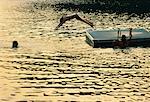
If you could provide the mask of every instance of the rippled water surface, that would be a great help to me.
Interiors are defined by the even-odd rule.
[[[89,46],[85,41],[85,30],[91,27],[81,22],[74,20],[66,22],[59,30],[55,31],[54,28],[58,25],[58,20],[62,14],[70,14],[73,12],[64,10],[61,12],[56,11],[49,7],[45,9],[34,8],[34,6],[30,1],[8,0],[4,1],[0,1],[0,68],[1,72],[0,77],[0,102],[28,102],[32,101],[39,102],[62,101],[98,101],[107,102],[114,101],[123,102],[127,101],[132,102],[150,102],[150,48],[131,48],[122,50],[120,49],[113,49],[109,48],[105,49],[100,48],[96,49]],[[142,18],[135,14],[129,15],[125,14],[115,15],[117,14],[99,13],[98,14],[92,13],[87,13],[79,12],[78,14],[83,17],[84,16],[94,22],[96,29],[130,28],[128,27],[150,29],[150,22],[148,17]],[[17,40],[19,43],[19,49],[11,49],[11,44],[13,40]]]

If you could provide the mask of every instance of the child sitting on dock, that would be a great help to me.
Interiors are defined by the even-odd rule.
[[[126,35],[123,35],[121,36],[121,32],[119,28],[118,33],[118,38],[119,38],[120,35],[121,37],[121,38],[120,42],[119,39],[118,39],[114,42],[114,46],[117,47],[115,46],[122,48],[126,48],[129,44],[132,37],[132,28],[129,28],[129,39],[127,39]]]

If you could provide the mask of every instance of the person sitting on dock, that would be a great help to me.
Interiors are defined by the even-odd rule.
[[[65,15],[60,18],[60,23],[58,25],[55,29],[56,30],[65,23],[65,22],[75,18],[78,20],[79,20],[91,26],[92,28],[94,25],[94,24],[88,20],[87,19],[83,19],[77,14],[74,14],[70,15]]]
[[[132,28],[129,28],[129,39],[127,39],[126,35],[122,35],[121,37],[121,41],[117,40],[115,41],[114,46],[117,46],[121,48],[126,48],[129,44],[132,37]],[[118,35],[121,35],[121,32],[119,28]]]

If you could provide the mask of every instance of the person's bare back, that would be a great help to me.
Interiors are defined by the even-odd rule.
[[[65,15],[60,18],[60,22],[56,28],[54,29],[56,30],[65,23],[65,22],[75,18],[76,19],[81,21],[91,26],[92,28],[94,25],[94,24],[88,20],[87,19],[83,19],[77,14],[74,14],[70,15]]]

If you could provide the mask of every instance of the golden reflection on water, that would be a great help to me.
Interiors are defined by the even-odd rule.
[[[116,51],[112,49],[94,49],[87,45],[85,41],[84,33],[77,31],[82,30],[86,27],[83,24],[76,21],[72,22],[68,22],[67,26],[64,25],[60,30],[56,31],[51,31],[56,25],[58,18],[56,14],[53,10],[46,11],[38,10],[34,12],[18,12],[13,9],[23,1],[21,0],[7,0],[3,1],[1,0],[0,3],[0,68],[1,72],[0,77],[0,102],[7,101],[11,102],[18,101],[29,101],[45,102],[49,102],[53,100],[57,101],[59,100],[64,101],[73,99],[77,101],[94,101],[103,100],[109,102],[113,100],[124,101],[124,100],[131,101],[136,101],[147,100],[144,102],[150,102],[150,89],[149,85],[150,81],[150,48],[141,49],[143,48],[137,48],[129,50],[124,50],[127,52],[123,52],[119,50]],[[106,17],[100,14],[97,18],[102,21],[97,20],[97,28],[104,27],[112,27],[117,26],[119,20],[123,26],[128,27],[128,25],[137,27],[141,25],[146,21],[139,20],[136,18],[135,22],[128,22],[121,20],[118,18],[111,23],[108,19],[116,15],[110,14]],[[18,42],[19,40],[20,48],[18,49],[10,49],[11,41],[16,38]],[[105,17],[105,19],[101,19],[101,17]],[[148,24],[144,26],[148,26]],[[54,36],[50,36],[53,34]],[[34,34],[36,37],[34,38]]]

